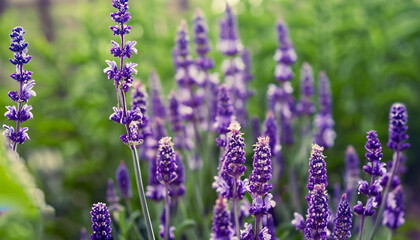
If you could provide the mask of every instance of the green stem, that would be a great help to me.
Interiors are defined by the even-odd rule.
[[[389,232],[388,236],[388,240],[392,240],[394,231],[390,229]]]
[[[365,220],[365,216],[363,214],[361,221],[359,234],[359,238],[357,239],[362,240],[363,233]]]
[[[165,184],[165,219],[165,240],[169,240],[169,236],[170,222],[170,203],[169,190],[167,184]]]
[[[232,204],[234,215],[234,220],[236,231],[236,235],[239,239],[240,237],[240,227],[239,220],[238,205],[237,190],[237,178],[234,178],[233,189],[234,194],[233,199],[233,204]]]
[[[255,216],[255,231],[254,236],[255,240],[258,240],[258,234],[260,230],[259,231],[260,227],[261,215],[259,214]]]
[[[131,152],[132,150],[132,155],[134,163],[135,168],[135,172],[137,183],[141,206],[142,206],[143,214],[145,219],[148,235],[148,239],[151,240],[155,240],[153,229],[151,221],[147,204],[145,196],[143,184],[141,175],[141,171],[138,157],[137,150],[134,146],[130,146]]]

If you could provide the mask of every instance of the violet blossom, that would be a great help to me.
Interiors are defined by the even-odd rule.
[[[13,59],[9,59],[12,64],[16,66],[16,72],[9,76],[19,83],[19,91],[10,91],[8,94],[9,98],[17,104],[17,109],[15,105],[11,106],[5,106],[8,111],[4,114],[8,119],[10,121],[16,121],[16,130],[13,126],[3,125],[4,130],[3,134],[8,138],[10,150],[11,149],[16,152],[17,144],[23,144],[27,139],[30,140],[27,132],[29,128],[20,126],[23,122],[33,118],[33,114],[31,112],[33,106],[25,104],[31,97],[36,95],[35,91],[32,90],[36,80],[32,80],[32,72],[23,69],[25,64],[28,64],[32,57],[33,56],[27,55],[28,51],[27,47],[29,44],[25,42],[24,35],[26,31],[22,27],[18,26],[13,28],[11,34],[9,34],[12,42],[9,48],[13,53]]]
[[[106,204],[100,202],[96,204],[93,204],[92,210],[90,213],[92,217],[91,219],[92,223],[92,230],[93,232],[90,237],[90,240],[110,240],[112,237],[111,232],[112,230],[110,226],[111,222],[110,215],[108,210]]]

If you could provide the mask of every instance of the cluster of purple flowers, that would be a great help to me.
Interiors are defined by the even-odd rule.
[[[32,89],[36,82],[32,78],[32,72],[30,71],[24,70],[24,65],[29,63],[32,57],[27,54],[28,50],[27,48],[28,44],[24,38],[25,30],[20,26],[13,28],[10,35],[12,42],[9,48],[14,54],[14,58],[9,61],[16,66],[16,72],[9,76],[19,83],[19,91],[10,91],[8,94],[9,98],[17,104],[17,109],[15,105],[11,106],[5,106],[8,111],[4,114],[8,119],[10,121],[16,121],[16,130],[13,126],[3,125],[4,130],[3,134],[8,138],[10,150],[11,149],[16,152],[17,144],[23,144],[28,139],[30,139],[27,133],[28,129],[27,127],[22,127],[21,124],[26,121],[33,118],[33,114],[31,112],[33,106],[25,104],[31,97],[37,95]]]
[[[132,150],[138,187],[149,235],[154,238],[143,190],[140,167],[136,147],[146,141],[141,157],[148,159],[150,172],[146,196],[153,201],[164,201],[164,209],[161,216],[160,236],[166,240],[174,239],[175,226],[171,226],[171,216],[175,211],[178,201],[185,194],[183,161],[176,149],[195,152],[186,156],[191,170],[199,170],[203,164],[198,151],[203,131],[216,131],[220,135],[216,141],[221,153],[217,174],[212,185],[218,195],[213,211],[213,224],[210,239],[265,240],[275,240],[276,203],[273,199],[281,199],[276,186],[270,183],[273,177],[279,183],[284,163],[280,144],[291,146],[294,142],[294,121],[297,116],[308,120],[314,117],[315,132],[312,136],[312,124],[308,125],[304,133],[314,140],[309,160],[308,179],[306,200],[307,206],[306,217],[295,211],[292,223],[307,239],[321,240],[330,239],[346,240],[352,236],[352,210],[361,217],[358,239],[362,239],[366,218],[377,214],[371,234],[372,240],[377,224],[381,223],[393,231],[404,223],[404,193],[400,178],[405,157],[402,152],[409,147],[407,131],[407,111],[402,103],[392,104],[389,116],[389,139],[387,145],[394,153],[392,161],[387,165],[381,161],[383,156],[381,143],[376,132],[372,130],[367,133],[366,154],[367,164],[362,168],[370,177],[370,181],[360,180],[359,160],[355,148],[348,146],[345,157],[344,194],[339,183],[334,185],[335,215],[331,209],[333,204],[329,203],[327,171],[324,150],[334,146],[335,135],[330,84],[325,72],[320,72],[318,82],[319,113],[312,100],[315,91],[313,72],[309,63],[303,63],[300,78],[300,99],[295,103],[291,81],[294,76],[292,69],[297,57],[285,23],[279,20],[276,27],[279,45],[273,58],[277,63],[274,75],[279,84],[269,86],[268,93],[269,105],[261,134],[259,118],[253,119],[254,135],[258,137],[254,149],[252,172],[247,179],[242,179],[246,172],[245,138],[240,126],[248,126],[247,100],[252,94],[247,84],[252,80],[250,54],[241,43],[236,19],[231,7],[227,4],[225,15],[220,24],[220,37],[217,48],[227,57],[223,62],[224,84],[219,84],[209,71],[214,67],[214,61],[207,56],[210,50],[208,27],[202,12],[198,10],[193,21],[194,41],[197,55],[195,59],[190,55],[187,23],[182,21],[177,33],[173,55],[176,72],[175,77],[179,88],[177,93],[171,92],[167,109],[161,94],[161,84],[157,72],[151,72],[150,79],[151,112],[147,111],[148,96],[145,85],[134,81],[137,63],[123,62],[137,53],[136,41],[125,41],[125,36],[130,33],[132,27],[127,24],[130,19],[127,0],[112,0],[112,6],[117,10],[110,16],[117,25],[109,27],[121,42],[111,41],[110,53],[119,59],[119,63],[107,60],[108,67],[103,70],[115,86],[117,102],[109,119],[124,126],[127,132],[119,137]],[[35,93],[32,89],[35,83],[30,72],[22,68],[32,59],[27,54],[27,44],[23,37],[25,31],[20,27],[15,27],[10,35],[12,42],[9,49],[14,52],[14,58],[9,61],[16,66],[16,73],[9,75],[20,84],[19,91],[11,91],[8,95],[18,106],[7,106],[6,118],[17,123],[16,130],[12,126],[3,125],[11,149],[16,151],[16,146],[29,138],[22,123],[32,118],[32,106],[25,104]],[[132,196],[129,170],[122,161],[115,174],[118,193],[112,179],[108,180],[106,192],[107,205],[101,202],[94,204],[91,211],[92,229],[91,240],[111,239],[111,212],[114,217],[121,211],[120,198],[126,200],[128,207]],[[365,196],[366,202],[359,201],[352,207],[353,193],[357,185],[357,192]],[[131,109],[127,105],[126,95],[132,87]],[[175,143],[167,135],[166,124],[170,124]],[[247,215],[254,215],[255,227],[246,220]],[[244,199],[247,193],[253,203]],[[82,237],[87,236],[84,230]]]
[[[109,66],[103,70],[108,75],[108,79],[113,80],[115,85],[118,105],[113,108],[114,112],[110,117],[110,120],[125,126],[127,133],[120,136],[120,138],[126,145],[137,145],[143,142],[144,138],[143,134],[139,132],[139,128],[142,128],[143,123],[143,115],[140,109],[136,106],[129,110],[127,106],[125,94],[129,91],[133,81],[133,75],[137,75],[137,71],[135,68],[137,64],[131,62],[124,64],[124,59],[132,57],[132,54],[138,52],[135,46],[137,41],[124,41],[124,37],[130,32],[131,28],[127,23],[131,17],[128,11],[128,0],[113,0],[112,5],[118,11],[111,14],[111,18],[118,24],[110,27],[114,35],[120,36],[121,44],[111,40],[113,46],[110,51],[113,56],[120,59],[119,65],[114,61],[105,60],[108,65]],[[120,99],[122,104],[120,109],[119,103]]]

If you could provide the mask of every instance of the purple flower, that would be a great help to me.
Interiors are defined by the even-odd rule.
[[[80,235],[79,240],[87,240],[87,232],[86,228],[83,227],[80,232]]]
[[[185,192],[184,179],[184,169],[182,161],[180,154],[176,153],[175,160],[175,162],[177,166],[175,173],[177,176],[177,178],[169,184],[169,196],[171,196],[173,198],[179,197],[183,196]]]
[[[371,183],[369,184],[365,181],[359,181],[358,191],[359,195],[361,193],[367,196],[368,198],[366,205],[367,206],[363,206],[362,202],[358,200],[358,204],[354,208],[355,213],[359,215],[368,216],[372,216],[375,212],[374,208],[381,204],[382,197],[381,192],[383,188],[381,185],[381,180],[375,178],[382,177],[386,173],[385,164],[380,162],[382,155],[382,148],[377,135],[375,131],[372,130],[367,133],[367,142],[365,146],[367,152],[365,155],[368,160],[367,165],[363,166],[363,170],[371,176]]]
[[[163,137],[159,142],[159,147],[157,157],[157,180],[162,184],[168,184],[174,181],[178,176],[176,172],[178,168],[176,163],[176,159],[175,152],[173,148],[173,144],[170,137]]]
[[[311,99],[314,94],[314,83],[313,74],[311,66],[307,63],[306,62],[302,64],[301,76],[300,89],[301,95],[300,100],[296,107],[297,108],[297,112],[302,115],[312,115],[315,111],[315,107]]]
[[[367,139],[368,139],[366,143],[365,148],[367,152],[365,155],[368,160],[368,161],[367,165],[363,166],[363,171],[367,173],[373,177],[379,177],[383,176],[386,170],[385,169],[385,163],[380,163],[380,161],[383,155],[381,151],[382,151],[381,143],[379,141],[378,136],[375,131],[372,130],[367,133]]]
[[[363,206],[363,203],[360,201],[358,201],[356,205],[353,207],[354,211],[357,215],[364,216],[371,216],[375,214],[375,210],[372,208],[376,208],[378,207],[378,203],[374,200],[376,199],[372,197],[370,198],[369,198],[366,204],[366,206]]]
[[[272,239],[272,235],[270,233],[268,228],[266,227],[265,227],[261,230],[256,238],[254,238],[254,232],[251,224],[245,223],[244,226],[244,230],[239,231],[241,232],[240,240],[270,240]]]
[[[401,185],[397,187],[387,195],[387,198],[385,202],[385,209],[384,211],[382,224],[386,226],[392,230],[395,230],[399,228],[405,222],[404,215],[404,193],[402,189]]]
[[[327,236],[327,230],[328,208],[328,196],[326,192],[325,186],[322,182],[322,184],[315,184],[309,192],[309,197],[308,201],[309,207],[308,206],[306,225],[304,231],[304,235],[306,239],[321,239],[325,240]]]
[[[117,9],[117,12],[111,14],[111,18],[120,25],[110,26],[110,28],[113,32],[114,35],[120,36],[121,41],[121,45],[115,41],[111,41],[112,46],[110,52],[113,56],[121,59],[121,65],[122,70],[120,70],[115,62],[106,60],[108,67],[103,70],[108,75],[108,79],[114,79],[114,85],[124,92],[128,92],[133,81],[132,75],[138,72],[133,68],[138,65],[134,63],[127,63],[123,66],[123,59],[132,57],[132,53],[138,53],[137,49],[134,46],[136,45],[136,41],[128,41],[125,43],[123,42],[124,36],[130,32],[131,27],[125,24],[131,19],[130,14],[128,11],[128,0],[113,0],[112,6]]]
[[[277,122],[272,112],[268,110],[264,124],[264,136],[269,137],[269,142],[270,150],[273,155],[277,154],[280,150],[281,146],[277,143],[278,139],[278,131]]]
[[[180,111],[180,105],[177,97],[175,92],[171,92],[170,94],[169,101],[169,121],[171,124],[171,128],[173,132],[178,134],[183,132],[185,131],[184,126],[182,122],[182,117]]]
[[[219,88],[218,93],[218,103],[217,112],[216,123],[216,127],[220,135],[221,134],[225,134],[229,132],[228,128],[230,124],[234,119],[233,107],[230,98],[230,93],[226,86],[222,84]]]
[[[257,196],[253,198],[253,202],[251,207],[250,208],[250,213],[255,216],[259,216],[268,214],[268,212],[274,208],[276,204],[275,201],[272,200],[273,196],[270,194],[266,194],[268,195],[264,198],[261,196]]]
[[[116,193],[113,181],[112,179],[108,179],[107,189],[106,194],[107,202],[110,207],[109,209],[111,212],[118,211],[122,208],[121,207],[119,204],[119,198]]]
[[[244,148],[245,146],[244,140],[242,136],[244,133],[240,132],[241,126],[234,120],[228,127],[229,132],[227,135],[227,142],[226,151],[223,157],[223,162],[222,160],[223,167],[222,171],[233,178],[237,178],[243,175],[246,169],[247,168],[243,165],[246,161]]]
[[[196,51],[199,56],[196,60],[196,65],[200,67],[200,69],[207,70],[213,68],[214,64],[213,60],[209,58],[206,56],[210,49],[208,33],[208,27],[205,19],[201,10],[197,9],[194,19],[193,25],[194,33],[194,41],[196,45]]]
[[[158,74],[156,71],[152,71],[149,76],[149,82],[151,105],[151,112],[152,120],[156,117],[158,117],[164,119],[166,116],[166,108],[161,98],[161,90],[162,92],[161,82]]]
[[[258,197],[262,197],[268,193],[272,189],[272,185],[269,182],[272,176],[271,157],[271,152],[269,144],[271,138],[267,137],[259,137],[258,142],[254,145],[253,168],[252,172],[249,178],[249,191],[252,196]]]
[[[160,183],[156,178],[156,170],[157,168],[156,161],[151,161],[150,164],[150,168],[149,172],[150,172],[149,178],[149,182],[147,188],[146,196],[150,199],[155,201],[159,201],[163,199],[164,197],[165,192],[164,185],[160,184]],[[151,173],[155,172],[154,173],[154,174]]]
[[[329,148],[333,146],[336,135],[334,128],[334,121],[332,117],[331,108],[331,95],[330,84],[328,78],[324,72],[320,72],[319,76],[318,93],[319,91],[318,97],[320,109],[319,113],[315,115],[314,124],[317,130],[315,135],[314,140],[317,144],[322,146],[326,148]]]
[[[300,213],[295,212],[294,214],[294,218],[291,222],[293,226],[294,226],[296,230],[304,231],[306,225],[305,221],[303,217]]]
[[[8,138],[10,150],[16,151],[17,144],[22,144],[29,138],[26,132],[29,128],[21,128],[21,123],[30,119],[33,118],[33,114],[29,111],[32,110],[32,106],[26,104],[22,106],[22,102],[27,102],[32,96],[36,96],[36,94],[32,89],[35,83],[32,79],[32,72],[23,69],[24,65],[28,63],[31,59],[31,56],[27,55],[28,49],[27,50],[28,43],[25,42],[24,35],[26,31],[22,27],[16,26],[12,31],[10,35],[12,43],[8,49],[15,53],[13,54],[14,58],[9,61],[16,66],[16,72],[9,76],[19,83],[19,91],[11,91],[7,94],[11,100],[17,103],[17,106],[5,106],[8,111],[4,114],[8,119],[10,121],[16,121],[16,133],[12,126],[4,125],[5,131],[2,133]]]
[[[116,13],[112,13],[111,16],[114,21],[122,25],[128,22],[129,19],[131,18],[128,11],[128,0],[113,0],[112,3],[113,3],[112,6],[118,10]]]
[[[335,221],[334,234],[334,239],[341,240],[345,240],[351,237],[352,220],[352,212],[349,203],[347,199],[347,195],[343,194],[337,210]]]
[[[211,235],[210,240],[230,240],[233,235],[232,226],[231,228],[230,214],[227,205],[227,200],[221,196],[219,196],[219,197],[216,201],[213,211],[213,220],[212,231]]]
[[[323,153],[324,148],[316,144],[313,144],[312,147],[311,155],[309,161],[309,178],[307,187],[309,191],[310,191],[314,190],[314,186],[322,184],[325,188],[326,187],[328,186],[327,177],[327,173],[326,166],[325,157]],[[308,204],[310,199],[310,195],[308,195],[307,198]]]
[[[243,165],[246,161],[244,148],[245,146],[244,140],[240,131],[240,125],[235,121],[230,124],[228,130],[230,131],[227,135],[227,143],[225,147],[225,152],[221,160],[218,168],[219,172],[219,175],[215,177],[215,181],[213,184],[213,188],[221,195],[227,199],[234,198],[242,199],[247,189],[248,181],[242,181],[240,177],[245,173],[246,167]],[[235,180],[237,188],[234,190]]]
[[[121,162],[119,167],[117,168],[116,173],[116,177],[117,183],[120,193],[123,198],[127,199],[131,198],[132,195],[131,190],[131,185],[129,173],[127,168],[124,162]]]
[[[107,208],[106,204],[100,202],[96,204],[93,204],[92,210],[90,213],[92,217],[91,219],[92,223],[92,228],[93,232],[91,236],[90,235],[90,240],[108,240],[112,238],[111,231],[112,230],[110,226],[111,221],[109,212]]]
[[[218,50],[224,54],[228,56],[234,56],[239,53],[242,49],[242,44],[240,41],[238,34],[238,29],[236,19],[232,12],[231,7],[227,4],[226,6],[225,15],[220,22],[220,36],[219,41],[217,45]]]
[[[356,151],[353,146],[348,146],[346,151],[345,158],[345,163],[346,169],[344,175],[346,190],[348,197],[350,200],[354,190],[358,184],[360,177],[359,178],[360,173],[359,166],[359,159]]]
[[[278,36],[278,40],[279,46],[274,56],[274,60],[278,63],[275,69],[275,76],[278,81],[283,82],[290,81],[294,76],[290,66],[296,61],[297,57],[296,53],[289,37],[288,30],[286,24],[282,20],[278,20],[276,28]]]
[[[400,152],[403,151],[411,145],[406,142],[408,136],[406,133],[408,127],[406,126],[408,117],[406,109],[404,104],[400,103],[394,103],[391,107],[389,115],[390,122],[389,123],[389,139],[387,145],[388,147],[396,152]]]
[[[274,222],[273,218],[271,214],[267,214],[266,227],[268,230],[268,232],[267,232],[270,236],[271,237],[267,239],[269,240],[278,240],[278,238],[276,238],[275,234],[276,234]]]

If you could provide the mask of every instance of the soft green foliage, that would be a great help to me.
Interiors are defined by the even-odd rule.
[[[131,163],[129,149],[121,143],[118,137],[124,129],[108,120],[115,102],[115,90],[102,71],[106,60],[113,57],[109,54],[110,40],[115,39],[108,27],[112,22],[108,14],[112,11],[111,0],[80,1],[52,1],[51,11],[56,39],[50,43],[45,38],[36,8],[18,5],[11,1],[7,10],[0,15],[0,106],[11,104],[6,92],[17,88],[17,84],[7,76],[15,70],[7,60],[12,54],[7,49],[10,42],[8,35],[13,26],[20,25],[27,29],[26,39],[29,44],[29,53],[34,58],[26,68],[34,72],[36,97],[30,100],[33,106],[34,120],[26,123],[32,140],[17,148],[20,153],[25,158],[37,185],[45,191],[47,203],[56,209],[55,220],[45,222],[46,233],[42,239],[76,239],[82,226],[89,228],[90,220],[89,211],[92,203],[105,200],[106,179],[112,177],[121,159]],[[298,55],[298,62],[294,67],[295,77],[293,84],[297,94],[299,71],[302,62],[307,61],[312,65],[315,73],[325,69],[331,81],[333,96],[333,111],[337,134],[336,145],[326,153],[330,183],[342,181],[344,152],[348,144],[354,145],[362,159],[365,132],[371,129],[378,130],[381,142],[387,143],[388,109],[395,100],[405,103],[409,114],[409,133],[412,146],[420,145],[420,125],[416,123],[420,116],[420,2],[415,0],[352,0],[309,1],[297,0],[244,0],[235,2],[233,9],[237,12],[241,39],[252,55],[252,68],[255,78],[251,85],[256,92],[249,105],[251,115],[265,116],[266,95],[267,85],[274,82],[274,62],[272,57],[277,46],[275,29],[275,19],[282,17],[289,26],[290,34]],[[175,87],[172,51],[176,29],[181,19],[186,18],[190,23],[196,6],[203,9],[209,23],[212,46],[211,56],[216,60],[218,72],[223,57],[215,48],[219,31],[218,19],[222,16],[217,6],[225,2],[217,0],[209,1],[191,0],[185,12],[178,4],[185,1],[150,0],[146,1],[130,1],[132,32],[128,39],[138,41],[139,55],[135,55],[131,61],[139,63],[139,77],[144,83],[152,69],[157,69],[161,77],[165,94]],[[27,239],[31,236],[38,237],[41,214],[23,185],[17,182],[3,148],[0,148],[0,206],[20,207],[27,216],[8,214],[0,217],[0,236],[10,236],[12,229],[21,234],[5,239]],[[176,220],[178,234],[182,231],[192,240],[197,232],[190,229],[206,227],[205,234],[210,232],[211,214],[204,216],[193,211],[198,208],[196,198],[204,198],[206,210],[210,211],[216,195],[209,185],[216,170],[201,175],[201,193],[194,191],[190,176],[185,176],[188,194],[184,203],[180,203]],[[408,151],[409,171],[406,177],[408,201],[412,198],[410,194],[419,190],[415,183],[419,173],[419,164],[414,161],[420,154],[420,148],[413,147]],[[278,236],[285,239],[296,234],[288,221],[278,229]],[[156,232],[159,222],[160,204],[151,203],[151,213]],[[384,147],[384,160],[390,159],[392,152]],[[415,224],[409,222],[402,230],[413,231]],[[217,156],[206,155],[209,161],[217,162]],[[248,160],[251,154],[249,138],[247,145]],[[147,180],[147,167],[143,167],[143,178]],[[132,201],[134,209],[141,209],[137,201]],[[129,168],[135,184],[132,164],[127,164]],[[409,202],[406,207],[417,204]],[[48,160],[39,160],[48,155]],[[44,165],[50,166],[46,171]]]

